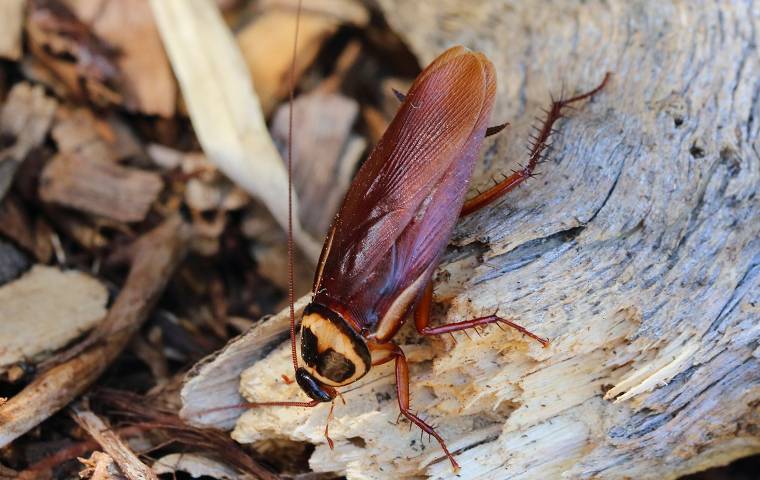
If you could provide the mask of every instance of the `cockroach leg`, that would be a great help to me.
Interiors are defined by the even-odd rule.
[[[432,282],[429,282],[425,289],[421,298],[414,312],[415,325],[418,332],[423,335],[429,336],[461,331],[467,334],[467,329],[474,329],[478,332],[476,327],[491,324],[502,324],[511,327],[541,343],[546,348],[549,344],[549,340],[535,334],[518,324],[495,314],[468,320],[446,324],[434,327],[429,326],[430,316],[430,307],[432,303]]]
[[[333,440],[329,437],[329,424],[333,417],[333,412],[336,403],[332,400],[329,412],[327,417],[324,435],[328,443],[330,449],[334,451],[334,444]]]
[[[409,398],[409,375],[408,366],[405,355],[399,346],[390,342],[381,344],[372,342],[367,342],[371,352],[382,354],[373,361],[373,366],[383,364],[395,359],[396,388],[400,414],[404,416],[412,423],[418,426],[423,432],[427,433],[436,439],[455,470],[460,469],[458,464],[448,449],[444,440],[437,432],[434,427],[432,427],[411,410]]]
[[[564,116],[562,111],[575,103],[591,97],[603,89],[609,79],[610,75],[608,72],[601,83],[591,91],[566,99],[553,100],[550,109],[546,111],[546,116],[543,120],[541,127],[536,129],[536,133],[530,135],[530,149],[528,162],[501,182],[468,200],[463,205],[460,216],[464,216],[476,211],[490,204],[506,193],[512,190],[524,181],[534,175],[534,169],[544,158],[548,148],[549,137],[553,134],[555,122]],[[488,129],[485,134],[488,135]]]

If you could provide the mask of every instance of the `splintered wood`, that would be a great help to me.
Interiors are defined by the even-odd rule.
[[[0,148],[0,199],[2,199],[10,186],[16,171],[21,163],[32,149],[40,145],[44,140],[50,126],[58,102],[46,96],[41,86],[34,87],[27,83],[19,83],[12,89],[8,98],[0,111],[0,134],[3,138]]]
[[[110,427],[106,424],[104,420],[82,405],[78,405],[72,408],[72,418],[95,440],[120,468],[126,478],[133,480],[158,480],[157,476],[150,468],[140,461],[136,455]]]
[[[759,452],[760,340],[760,196],[760,111],[756,80],[760,74],[754,34],[760,21],[753,3],[688,5],[677,2],[565,2],[562,8],[548,8],[544,2],[379,1],[391,27],[407,39],[424,65],[451,44],[461,43],[485,52],[497,67],[499,91],[492,122],[511,121],[511,129],[490,141],[471,186],[479,187],[523,160],[533,115],[548,103],[550,95],[588,89],[611,70],[613,80],[600,95],[571,113],[561,122],[550,160],[540,167],[540,176],[495,205],[461,222],[435,279],[436,323],[458,321],[498,311],[552,341],[547,349],[513,332],[490,328],[480,334],[422,341],[406,326],[400,343],[411,359],[411,407],[435,424],[462,466],[458,479],[598,478],[671,479]],[[452,478],[451,468],[436,443],[399,420],[392,366],[386,364],[342,392],[347,404],[337,401],[329,429],[336,448],[331,451],[323,435],[330,404],[311,409],[265,408],[246,410],[237,420],[233,436],[244,443],[280,437],[316,445],[309,467],[354,479],[407,478]],[[292,375],[285,310],[200,364],[189,376],[183,391],[183,416],[196,422],[228,427],[236,419],[230,411],[204,415],[202,409],[238,403],[240,393],[249,401],[305,400],[306,396],[280,376]],[[253,364],[234,381],[242,360]]]

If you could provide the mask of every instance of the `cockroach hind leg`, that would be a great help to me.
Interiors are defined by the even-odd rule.
[[[544,160],[550,136],[555,131],[554,124],[564,116],[563,111],[572,104],[591,97],[604,88],[611,75],[607,73],[601,83],[591,90],[567,99],[562,97],[557,100],[552,100],[551,107],[545,111],[545,117],[538,120],[537,125],[529,140],[529,149],[528,162],[502,181],[472,198],[467,200],[463,205],[460,216],[464,216],[476,211],[490,204],[508,192],[514,189],[528,179],[534,176],[534,170],[538,163]]]

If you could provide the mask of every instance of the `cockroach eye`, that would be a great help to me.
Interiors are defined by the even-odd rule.
[[[305,368],[301,367],[296,372],[296,381],[303,391],[312,399],[322,402],[330,402],[333,398],[327,390],[312,376],[309,373]],[[330,391],[334,391],[332,388]]]

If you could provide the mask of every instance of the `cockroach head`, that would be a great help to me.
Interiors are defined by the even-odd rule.
[[[369,371],[371,364],[370,353],[364,340],[339,314],[331,309],[316,303],[311,303],[305,308],[301,325],[301,355],[304,365],[299,371],[303,370],[303,383],[299,379],[299,384],[305,392],[315,399],[310,392],[314,390],[313,382],[326,386],[333,387],[343,386],[355,382]]]

